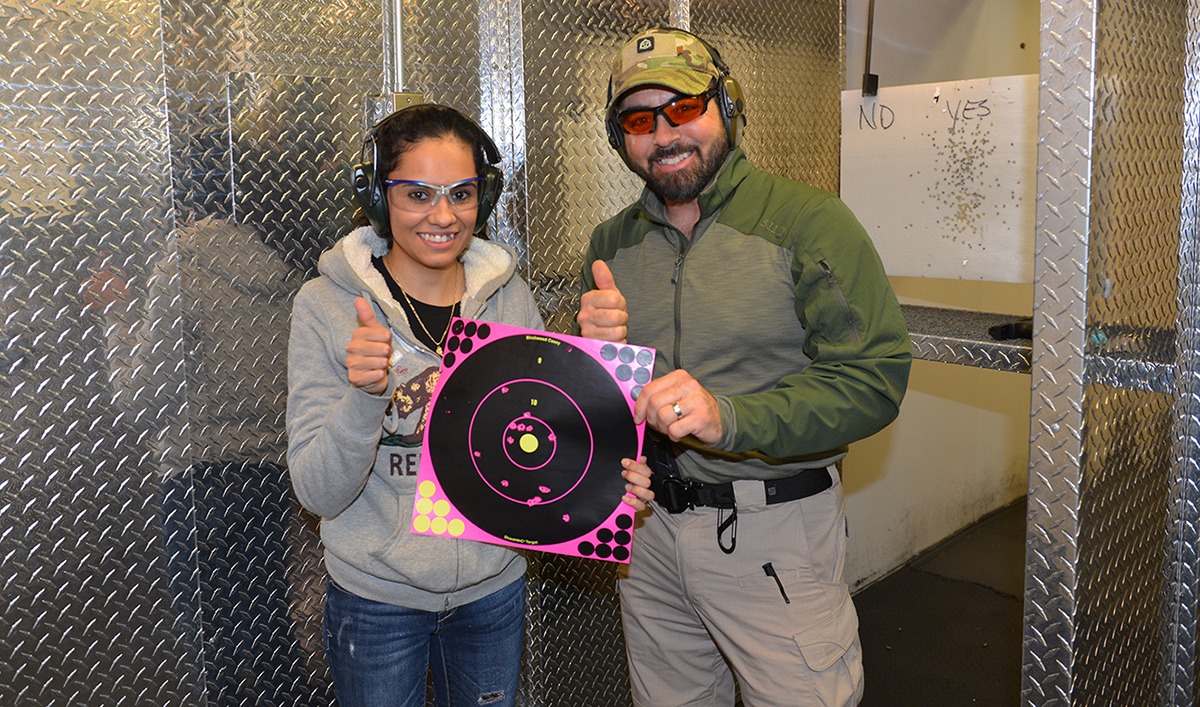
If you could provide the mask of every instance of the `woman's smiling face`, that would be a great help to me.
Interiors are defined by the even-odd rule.
[[[455,266],[463,250],[468,246],[478,216],[478,205],[455,211],[448,196],[440,196],[431,210],[423,214],[400,208],[401,191],[411,188],[401,185],[388,188],[388,203],[392,248],[387,258],[401,270],[414,266],[437,270],[444,270]],[[400,156],[399,164],[385,177],[390,180],[406,180],[441,186],[455,184],[478,176],[473,147],[454,136],[425,139],[415,143]]]

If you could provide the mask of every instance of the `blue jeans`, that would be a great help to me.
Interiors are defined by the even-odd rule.
[[[525,582],[523,578],[486,597],[469,604],[441,612],[420,611],[369,600],[347,592],[330,580],[327,584],[324,624],[325,648],[334,683],[335,694],[341,707],[405,706],[422,707],[426,704],[427,673],[432,670],[435,701],[441,707],[508,707],[515,706],[523,645]]]

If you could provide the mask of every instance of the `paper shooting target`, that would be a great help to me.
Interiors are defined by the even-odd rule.
[[[452,321],[439,378],[429,409],[412,522],[414,533],[482,541],[549,552],[627,563],[633,530],[633,508],[622,502],[625,482],[620,473],[620,458],[640,456],[645,425],[633,424],[633,402],[653,373],[654,350],[461,318]]]

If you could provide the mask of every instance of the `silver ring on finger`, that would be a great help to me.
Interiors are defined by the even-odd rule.
[[[682,418],[684,413],[677,401],[672,407],[672,411],[673,411],[677,418]]]

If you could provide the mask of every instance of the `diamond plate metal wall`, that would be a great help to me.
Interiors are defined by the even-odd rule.
[[[525,175],[527,194],[526,228],[530,245],[530,281],[545,309],[548,328],[569,332],[577,303],[579,264],[593,226],[637,197],[641,184],[607,144],[603,122],[610,58],[626,39],[645,27],[669,23],[671,6],[662,0],[633,3],[619,1],[537,0],[525,3],[523,32],[528,169]]]
[[[840,97],[845,81],[842,3],[825,0],[736,0],[697,0],[691,3],[691,29],[714,42],[730,66],[740,70],[736,74],[747,98],[748,121],[743,145],[756,166],[837,193],[840,179]]]
[[[1038,232],[1036,240],[1032,436],[1022,699],[1032,705],[1193,704],[1195,695],[1196,531],[1194,374],[1186,363],[1195,357],[1194,302],[1188,293],[1195,280],[1195,176],[1181,178],[1185,163],[1195,166],[1195,138],[1185,151],[1185,67],[1195,65],[1195,1],[1042,3]],[[1190,201],[1180,193],[1190,179]]]
[[[1185,7],[1181,2],[1106,2],[1099,6],[1096,40],[1096,86],[1092,220],[1087,300],[1088,356],[1098,360],[1174,361],[1182,157],[1182,103]],[[1172,600],[1166,571],[1169,485],[1178,470],[1172,459],[1172,395],[1132,393],[1094,384],[1085,388],[1084,462],[1082,492],[1075,695],[1075,704],[1152,704],[1167,694],[1162,646],[1175,639],[1175,628],[1167,628]]]
[[[185,701],[196,697],[196,651],[189,631],[196,615],[177,599],[164,563],[159,440],[173,434],[163,423],[185,404],[180,390],[171,386],[184,369],[181,347],[170,345],[158,352],[163,386],[153,397],[131,400],[112,380],[132,351],[111,349],[108,337],[138,330],[137,306],[145,301],[156,262],[171,252],[172,214],[162,44],[157,3],[22,5],[7,2],[0,8],[3,64],[9,68],[0,89],[3,118],[0,151],[0,254],[3,354],[0,390],[6,405],[0,426],[0,569],[4,605],[0,700],[7,704]],[[178,325],[160,321],[164,342],[178,339]],[[177,296],[177,281],[161,282],[164,297]]]
[[[314,526],[296,509],[282,461],[285,373],[278,363],[286,344],[291,295],[350,217],[342,183],[361,134],[361,96],[379,90],[381,33],[379,6],[349,3],[110,3],[0,5],[0,50],[11,77],[0,81],[0,188],[3,192],[0,391],[11,407],[0,426],[0,565],[3,604],[0,704],[326,704],[331,702],[319,633],[321,578]]]

